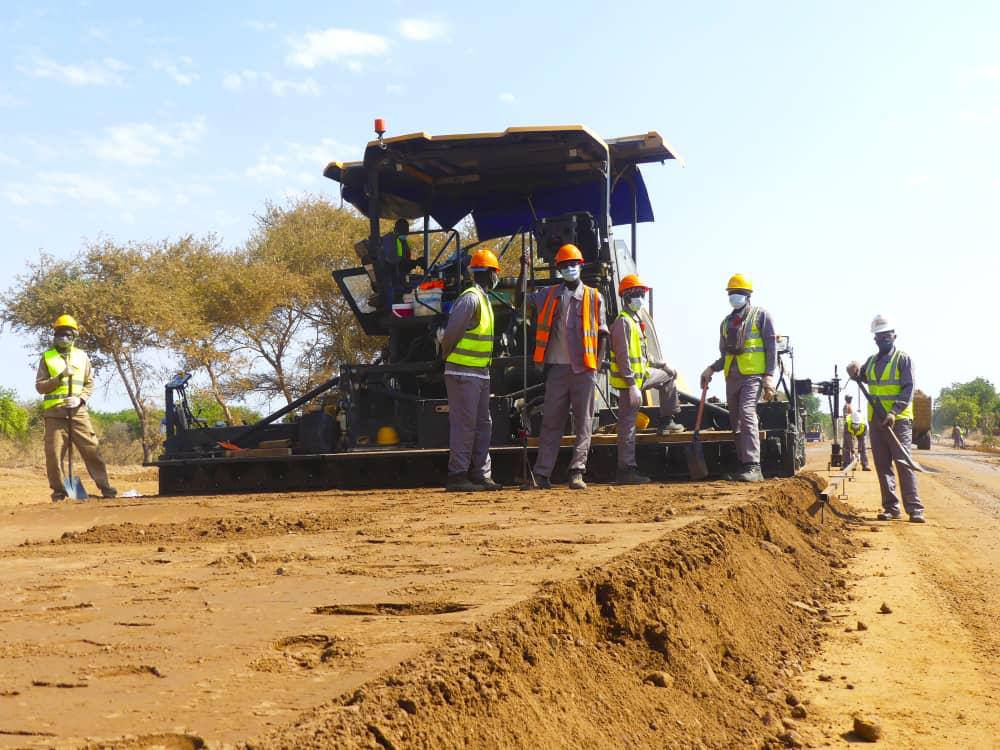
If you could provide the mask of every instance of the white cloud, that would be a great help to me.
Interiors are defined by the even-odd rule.
[[[157,193],[148,189],[118,188],[105,178],[76,173],[62,172],[44,172],[36,175],[35,180],[28,183],[15,183],[6,185],[0,193],[7,201],[18,207],[43,206],[52,206],[65,201],[103,205],[112,207],[135,206],[156,206],[160,199]]]
[[[166,128],[148,123],[138,123],[116,126],[106,129],[106,137],[90,142],[91,150],[95,156],[101,159],[122,163],[131,166],[140,166],[157,163],[165,156],[178,158],[189,152],[195,143],[200,140],[205,130],[205,116],[199,116],[189,121],[177,123]]]
[[[262,32],[275,30],[278,25],[274,22],[268,22],[256,20],[249,20],[245,22],[245,26],[255,31]]]
[[[260,181],[274,180],[282,178],[289,178],[301,184],[309,184],[317,181],[322,170],[330,161],[338,157],[345,159],[359,150],[329,138],[324,138],[315,143],[307,144],[291,142],[285,144],[284,151],[278,153],[267,151],[259,156],[257,162],[245,170],[245,176]]]
[[[88,36],[99,41],[106,42],[110,41],[110,36],[107,30],[101,27],[95,26],[90,26],[86,32]]]
[[[224,88],[231,91],[243,91],[262,86],[276,96],[283,96],[290,94],[317,96],[323,91],[318,83],[310,77],[300,81],[295,81],[279,79],[269,73],[261,73],[251,70],[243,70],[236,73],[227,73],[224,77],[222,83]]]
[[[330,28],[322,31],[308,32],[303,36],[289,40],[292,50],[287,57],[287,62],[296,66],[312,69],[324,63],[346,60],[367,56],[385,56],[389,50],[389,41],[383,36],[350,29]]]
[[[23,74],[37,78],[47,78],[61,81],[76,86],[94,85],[101,86],[120,86],[125,82],[121,74],[130,69],[126,64],[114,58],[107,57],[99,61],[89,61],[78,64],[61,64],[50,58],[37,56],[31,65],[19,65],[17,69]]]
[[[175,62],[169,60],[161,59],[154,60],[151,64],[154,70],[160,71],[165,73],[176,83],[183,86],[187,86],[199,79],[199,75],[193,68],[193,59],[187,56],[182,56]]]
[[[498,101],[508,104],[512,104],[516,101],[516,97],[512,93],[508,92],[503,92],[498,95]]]
[[[397,26],[398,31],[401,36],[412,41],[429,41],[447,36],[449,29],[448,25],[442,22],[425,19],[409,18],[400,20]]]

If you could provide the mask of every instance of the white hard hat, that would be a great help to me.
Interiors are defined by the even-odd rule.
[[[875,316],[871,324],[871,330],[872,334],[876,334],[886,332],[893,331],[894,327],[890,323],[885,316],[880,314]]]
[[[862,424],[862,418],[860,412],[852,412],[851,419],[852,423],[856,426]]]

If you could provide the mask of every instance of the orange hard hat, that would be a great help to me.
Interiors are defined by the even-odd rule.
[[[631,289],[642,289],[647,291],[651,289],[651,287],[643,282],[637,274],[629,274],[622,278],[618,288],[619,295],[623,295],[627,291]]]
[[[499,272],[500,268],[499,262],[497,256],[489,249],[484,248],[475,252],[472,257],[469,265],[470,269],[478,269],[483,268],[495,270]]]
[[[575,260],[582,263],[584,259],[582,254],[578,247],[572,244],[563,244],[558,250],[555,259],[557,264]]]

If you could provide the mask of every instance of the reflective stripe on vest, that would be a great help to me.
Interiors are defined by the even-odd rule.
[[[494,344],[494,316],[492,306],[487,296],[479,286],[474,285],[463,291],[462,295],[472,295],[477,297],[479,301],[479,320],[476,326],[466,331],[446,359],[449,363],[471,367],[485,368],[489,366],[491,362]]]
[[[901,373],[898,361],[900,353],[897,349],[883,369],[880,378],[875,368],[875,356],[870,357],[865,370],[869,393],[880,401],[886,413],[892,413],[892,408],[902,391]],[[913,404],[911,400],[903,411],[896,416],[897,419],[913,419]],[[868,421],[872,421],[874,414],[874,407],[869,403],[868,410]]]
[[[72,367],[72,387],[73,393],[79,395],[84,387],[84,375],[88,360],[84,351],[72,347],[69,354],[69,361]],[[69,377],[63,377],[58,387],[49,393],[44,395],[43,402],[44,410],[60,406],[63,400],[70,395]],[[50,378],[60,375],[67,367],[66,359],[57,349],[53,348],[44,352],[43,356]]]
[[[757,322],[760,312],[759,308],[751,308],[748,315],[752,321],[751,330],[745,340],[742,352],[735,355],[726,353],[724,363],[724,372],[728,377],[732,363],[735,359],[740,373],[744,375],[757,375],[766,373],[766,357],[764,343]],[[723,320],[721,327],[721,335],[724,342],[726,338],[727,327],[730,316]]]
[[[641,388],[648,373],[648,366],[643,345],[645,337],[640,324],[628,312],[622,311],[617,318],[624,320],[627,332],[629,365],[636,385]],[[610,386],[620,389],[626,389],[630,387],[627,381],[621,376],[613,346],[610,355]]]
[[[584,286],[583,293],[581,322],[582,328],[583,364],[587,369],[597,370],[597,355],[601,297],[595,288]],[[538,364],[544,364],[545,354],[559,301],[562,285],[556,285],[549,289],[536,318],[536,335],[533,361]]]

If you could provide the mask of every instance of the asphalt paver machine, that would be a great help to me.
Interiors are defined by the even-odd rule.
[[[357,242],[358,267],[332,273],[364,333],[386,342],[375,362],[344,364],[337,375],[252,426],[208,427],[192,414],[186,397],[187,377],[179,376],[166,385],[166,438],[158,466],[161,494],[438,485],[444,482],[448,455],[449,416],[436,330],[446,322],[449,306],[466,285],[470,254],[485,242],[499,254],[503,267],[514,269],[526,247],[532,258],[530,281],[536,288],[560,283],[553,264],[556,251],[565,242],[576,244],[584,255],[583,281],[599,290],[609,324],[619,312],[618,282],[638,269],[637,224],[653,221],[653,211],[640,166],[680,159],[657,132],[604,140],[583,126],[513,127],[501,132],[438,136],[418,133],[388,138],[377,121],[377,138],[367,145],[362,162],[330,163],[323,174],[340,184],[342,198],[369,219],[369,234]],[[544,395],[544,373],[529,362],[535,327],[514,307],[516,279],[508,275],[490,295],[494,307],[496,339],[491,371],[492,454],[495,478],[509,483],[523,480],[525,451],[533,461]],[[759,404],[764,474],[791,475],[805,462],[802,418],[791,368],[794,361],[788,342],[779,342],[783,399]],[[598,376],[596,426],[588,472],[594,480],[610,479],[615,472],[617,395],[603,372]],[[660,436],[647,429],[637,436],[639,470],[663,480],[688,476],[684,450],[691,433]],[[733,438],[724,404],[707,404],[701,437],[710,472],[720,473],[735,463]],[[651,361],[671,361],[654,324],[651,304],[642,311]],[[693,429],[696,398],[684,393],[678,421]],[[555,480],[565,473],[574,428],[569,420]],[[706,328],[707,351],[715,350],[715,321],[690,321]],[[655,424],[656,404],[643,406]]]

